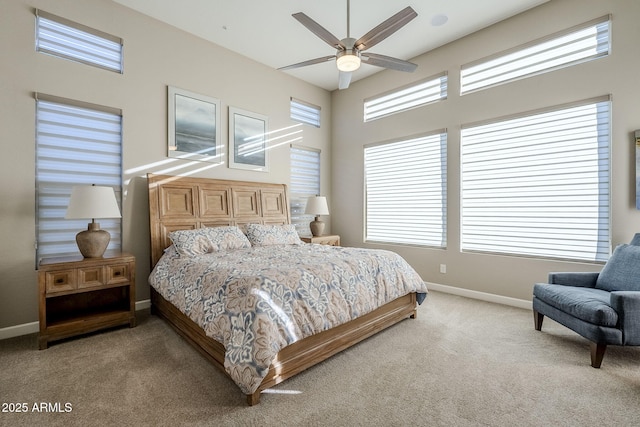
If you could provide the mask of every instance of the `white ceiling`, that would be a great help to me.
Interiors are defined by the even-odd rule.
[[[347,0],[126,0],[112,0],[123,5],[217,44],[273,68],[277,68],[311,59],[335,54],[335,50],[312,33],[292,17],[292,13],[303,12],[341,40],[347,36]],[[410,6],[418,13],[417,17],[391,36],[372,48],[371,52],[407,60],[550,0],[351,0],[351,37],[358,38],[405,7]],[[335,61],[283,71],[324,89],[333,90],[337,88],[338,74]],[[353,82],[382,70],[378,67],[364,64],[351,76]],[[430,23],[439,15],[445,15],[448,19],[444,25],[435,26]]]

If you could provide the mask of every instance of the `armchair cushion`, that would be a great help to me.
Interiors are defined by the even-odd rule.
[[[610,300],[611,296],[610,292],[599,289],[548,284],[534,284],[534,296],[547,304],[575,317],[586,322],[596,325],[610,327],[616,327],[618,320],[618,314],[610,305]]]
[[[596,288],[607,291],[640,291],[640,246],[623,244],[617,246],[603,269],[600,273],[596,282]]]

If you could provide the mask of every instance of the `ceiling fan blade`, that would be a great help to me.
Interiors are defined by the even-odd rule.
[[[417,13],[409,6],[386,20],[371,30],[355,42],[355,46],[361,51],[371,48],[382,41],[401,28],[417,16]]]
[[[322,57],[309,60],[294,64],[278,68],[278,70],[284,70],[293,69],[325,62],[335,59],[336,58],[335,54],[330,56]]]
[[[348,88],[351,80],[352,74],[352,72],[346,72],[340,71],[339,74],[339,83],[338,87],[340,90]]]
[[[414,72],[418,65],[411,62],[383,55],[372,53],[361,53],[361,59],[367,64],[382,67],[395,70],[407,72]]]
[[[321,39],[334,48],[341,50],[345,48],[341,41],[327,30],[315,21],[302,12],[296,13],[291,15],[308,29]]]

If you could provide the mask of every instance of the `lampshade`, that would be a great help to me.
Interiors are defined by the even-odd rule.
[[[106,218],[120,218],[121,216],[113,188],[100,186],[74,186],[72,192],[67,210],[65,215],[65,219],[83,219]]]
[[[329,212],[326,197],[322,196],[315,196],[307,198],[307,201],[305,213],[315,215],[329,215]]]
[[[102,257],[108,246],[110,239],[110,234],[105,230],[100,230],[100,224],[95,222],[95,218],[120,218],[121,216],[113,188],[109,187],[95,186],[74,186],[72,192],[67,210],[65,216],[66,219],[92,219],[86,230],[79,232],[76,236],[76,240],[79,250],[85,258],[97,258]]]
[[[337,66],[338,70],[345,72],[351,72],[356,70],[360,67],[361,63],[360,57],[355,54],[351,53],[345,53],[337,58]]]

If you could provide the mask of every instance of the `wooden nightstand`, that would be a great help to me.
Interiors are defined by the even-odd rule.
[[[301,237],[301,240],[307,243],[313,243],[334,246],[340,246],[340,235],[322,235],[324,236],[305,237]]]
[[[43,259],[40,263],[38,271],[39,293],[39,349],[46,349],[49,342],[87,333],[106,328],[127,324],[131,327],[136,326],[135,309],[135,259],[133,255],[118,252],[114,253],[107,252],[102,258],[84,258],[80,255],[76,256]]]

